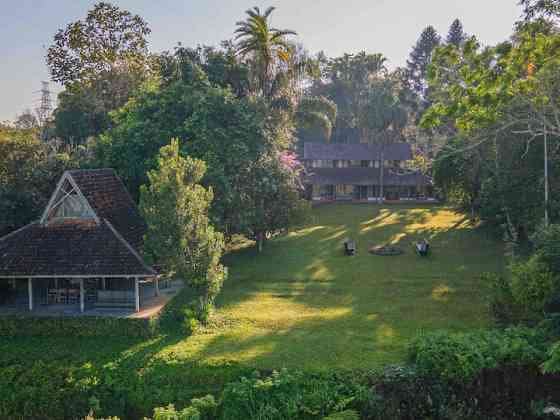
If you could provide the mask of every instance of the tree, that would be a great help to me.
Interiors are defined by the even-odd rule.
[[[345,54],[340,57],[333,58],[319,57],[321,70],[319,77],[315,78],[307,96],[316,97],[324,97],[335,103],[337,111],[333,129],[333,142],[346,142],[349,132],[358,129],[358,125],[360,109],[360,102],[362,94],[367,88],[370,81],[383,75],[386,71],[385,65],[386,59],[382,54],[368,54],[364,51],[356,54]],[[306,141],[316,141],[315,136],[311,136],[306,133],[301,133]]]
[[[403,138],[403,132],[408,120],[408,113],[406,108],[401,101],[395,88],[395,81],[389,78],[381,78],[373,81],[364,94],[360,116],[360,126],[364,129],[367,134],[368,143],[375,143],[381,146],[380,165],[380,197],[384,197],[384,176],[385,168],[384,149],[386,145],[397,141]]]
[[[145,21],[139,16],[105,2],[100,2],[89,11],[86,19],[70,23],[65,30],[61,29],[54,35],[54,43],[47,51],[47,63],[53,80],[62,83],[66,89],[59,94],[59,104],[54,114],[55,132],[67,144],[83,144],[88,137],[96,136],[108,128],[110,123],[109,112],[117,109],[125,104],[137,88],[152,75],[153,65],[147,49],[147,36],[150,31]]]
[[[144,70],[147,63],[147,36],[150,32],[148,25],[140,16],[134,15],[107,2],[99,2],[89,11],[85,20],[79,20],[69,24],[65,29],[61,29],[54,35],[54,44],[50,46],[47,52],[47,63],[53,80],[64,85],[75,82],[84,82],[94,80],[101,74],[107,74],[124,67],[138,71]]]
[[[458,48],[461,47],[468,37],[466,33],[464,32],[462,23],[459,19],[455,19],[452,24],[450,28],[445,42],[449,45],[453,45]]]
[[[54,186],[59,178],[65,170],[79,167],[79,160],[75,151],[68,149],[63,149],[53,142],[46,143],[39,139],[39,131],[35,129],[18,129],[0,125],[0,181],[0,236],[18,228],[37,219],[46,204]]]
[[[288,35],[296,35],[295,31],[277,29],[270,27],[269,18],[275,8],[271,6],[262,13],[258,7],[245,11],[248,16],[246,20],[237,22],[236,37],[238,54],[244,57],[249,57],[251,61],[253,72],[256,82],[256,91],[266,97],[270,97],[273,89],[273,82],[282,64],[288,64],[290,60],[291,47],[286,38]]]
[[[483,182],[483,200],[481,211],[487,217],[494,213],[494,220],[502,219],[510,237],[528,239],[527,230],[539,224],[540,220],[534,211],[536,205],[541,207],[540,215],[558,217],[557,204],[547,198],[557,176],[549,163],[558,159],[558,147],[549,148],[546,140],[555,141],[560,134],[560,127],[557,116],[560,111],[560,74],[557,69],[560,62],[560,36],[544,28],[538,23],[527,23],[515,34],[512,42],[506,42],[490,48],[482,48],[474,38],[468,40],[460,50],[453,47],[444,47],[435,55],[431,73],[430,82],[438,96],[433,96],[434,104],[424,115],[422,124],[430,126],[451,123],[463,134],[477,140],[467,147],[481,147],[486,144],[492,144],[493,156],[483,155],[492,168],[491,178]],[[535,152],[541,153],[541,159],[535,159]],[[544,187],[538,192],[535,188],[536,184]],[[512,184],[518,185],[515,189],[510,188]]]
[[[199,184],[206,171],[206,164],[199,160],[181,156],[179,150],[179,141],[175,139],[167,146],[162,147],[158,155],[156,168],[148,173],[149,184],[141,187],[140,209],[148,225],[144,246],[144,252],[152,263],[156,262],[163,265],[167,275],[180,277],[195,294],[200,315],[204,316],[209,310],[218,294],[227,275],[227,270],[220,262],[224,246],[224,239],[222,233],[216,231],[209,221],[208,213],[213,197],[212,188],[205,188]]]
[[[519,3],[523,8],[526,20],[532,20],[536,18],[545,17],[560,17],[560,0],[520,0]]]
[[[423,99],[427,99],[427,83],[428,69],[431,62],[433,54],[437,48],[441,43],[441,38],[433,26],[428,26],[421,34],[419,39],[413,49],[407,62],[408,77],[411,88]]]
[[[31,111],[32,110],[27,109],[21,114],[17,118],[15,122],[15,126],[17,129],[26,130],[34,129],[39,127],[39,122],[37,118]]]
[[[299,101],[296,113],[296,124],[299,130],[304,131],[319,131],[322,137],[329,143],[331,136],[334,124],[336,120],[337,112],[337,107],[335,103],[324,97],[320,96],[314,97],[309,96],[303,98]]]

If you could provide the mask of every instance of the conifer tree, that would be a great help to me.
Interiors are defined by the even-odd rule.
[[[161,148],[157,161],[157,168],[148,173],[149,184],[141,187],[140,209],[147,223],[148,228],[144,244],[144,251],[150,262],[161,264],[166,274],[181,278],[194,294],[197,299],[198,316],[202,317],[206,316],[227,275],[227,270],[220,262],[224,246],[224,238],[222,233],[216,231],[209,221],[208,211],[213,199],[212,188],[205,188],[199,184],[206,171],[206,164],[200,160],[181,156],[179,152],[179,141],[175,138],[170,145]]]
[[[454,45],[455,47],[459,47],[463,45],[463,44],[467,38],[467,34],[464,32],[462,23],[459,19],[455,19],[452,24],[450,28],[446,39],[446,43],[450,45]]]
[[[422,33],[419,39],[413,49],[407,62],[407,70],[410,87],[412,89],[424,99],[426,96],[428,67],[431,62],[434,51],[441,43],[441,38],[433,26],[428,26]]]

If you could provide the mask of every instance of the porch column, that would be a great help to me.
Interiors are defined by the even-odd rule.
[[[32,278],[28,278],[28,286],[29,310],[32,311],[33,309],[33,287]]]
[[[82,312],[83,313],[85,308],[84,289],[84,279],[82,278],[80,278],[80,312]]]
[[[160,296],[159,283],[159,281],[158,277],[155,277],[155,292],[156,296]]]
[[[101,280],[101,286],[102,290],[106,290],[106,279],[103,277]]]
[[[138,277],[135,277],[134,279],[135,293],[135,311],[138,312],[140,311],[140,305],[139,286],[139,281]]]

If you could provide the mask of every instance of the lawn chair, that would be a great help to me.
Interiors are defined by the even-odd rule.
[[[347,256],[351,256],[355,255],[356,249],[356,244],[353,240],[349,239],[344,242],[345,255],[346,254]]]
[[[426,239],[423,239],[423,240],[415,244],[415,249],[419,256],[420,256],[424,257],[428,255],[430,250],[430,245]]]

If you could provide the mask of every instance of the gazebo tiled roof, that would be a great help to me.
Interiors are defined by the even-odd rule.
[[[71,277],[120,277],[125,276],[148,277],[156,275],[155,271],[145,263],[139,253],[146,225],[128,192],[121,181],[112,169],[68,171],[64,173],[40,221],[28,225],[0,239],[0,277]],[[56,209],[72,193],[75,201],[87,217],[52,217]]]

